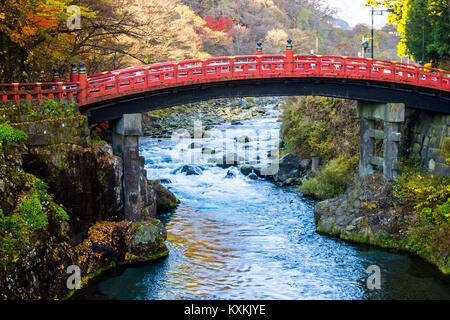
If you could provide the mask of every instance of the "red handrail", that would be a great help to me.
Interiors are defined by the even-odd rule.
[[[105,72],[88,76],[87,83],[73,82],[26,83],[10,84],[0,84],[0,101],[25,99],[58,98],[78,96],[78,105],[85,105],[139,92],[157,90],[162,88],[189,85],[195,83],[203,83],[232,80],[275,77],[316,77],[371,80],[405,84],[435,89],[450,92],[450,71],[382,60],[334,56],[292,55],[291,51],[289,55],[251,55],[231,57],[220,57],[160,63]]]

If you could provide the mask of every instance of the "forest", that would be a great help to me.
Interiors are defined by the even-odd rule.
[[[287,37],[293,38],[295,53],[310,54],[356,56],[361,53],[361,41],[370,36],[370,23],[344,29],[334,18],[335,11],[320,0],[224,0],[220,1],[198,0],[77,0],[4,0],[0,5],[0,82],[27,82],[49,80],[53,69],[58,69],[63,75],[69,73],[70,63],[84,61],[90,74],[131,66],[181,59],[200,58],[214,56],[254,54],[257,41],[262,41],[265,54],[283,53]],[[375,45],[377,49],[377,58],[399,60],[396,47],[400,37],[394,25],[386,25],[382,30],[375,30]]]

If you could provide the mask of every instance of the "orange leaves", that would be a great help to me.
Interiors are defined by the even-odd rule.
[[[35,26],[46,27],[54,27],[58,26],[59,22],[58,20],[50,18],[43,16],[41,16],[30,11],[27,16],[27,20],[32,22]],[[47,11],[48,10],[42,7],[38,7],[37,10],[43,12]],[[50,8],[49,11],[57,12],[60,10]]]

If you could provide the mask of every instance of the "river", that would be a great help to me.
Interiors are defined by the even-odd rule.
[[[233,168],[225,169],[208,162],[208,156],[201,159],[201,149],[188,149],[189,140],[141,138],[141,153],[146,159],[146,167],[149,179],[165,179],[165,185],[171,189],[181,201],[180,206],[172,212],[159,216],[168,229],[167,244],[170,250],[169,256],[156,262],[121,269],[104,277],[81,292],[77,297],[83,299],[364,299],[450,299],[450,282],[434,266],[414,256],[369,246],[352,244],[335,238],[316,234],[313,213],[314,202],[305,198],[292,187],[279,187],[269,181],[249,179]],[[279,136],[278,110],[267,104],[267,116],[244,121],[236,125],[225,124],[218,126],[210,138],[197,141],[214,150],[222,150],[225,145],[243,153],[257,150],[263,154],[276,147]],[[378,265],[381,271],[381,290],[368,290],[366,283],[369,274],[365,271],[369,265]],[[188,176],[176,169],[193,162],[203,168],[202,174]],[[249,136],[251,140],[247,145],[236,142],[234,137]]]

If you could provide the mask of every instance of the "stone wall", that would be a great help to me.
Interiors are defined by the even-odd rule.
[[[446,115],[440,113],[407,109],[405,128],[404,127],[403,155],[407,155],[412,156],[420,160],[421,165],[431,173],[442,176],[450,176],[450,167],[445,164],[446,154],[450,148],[450,115]]]

